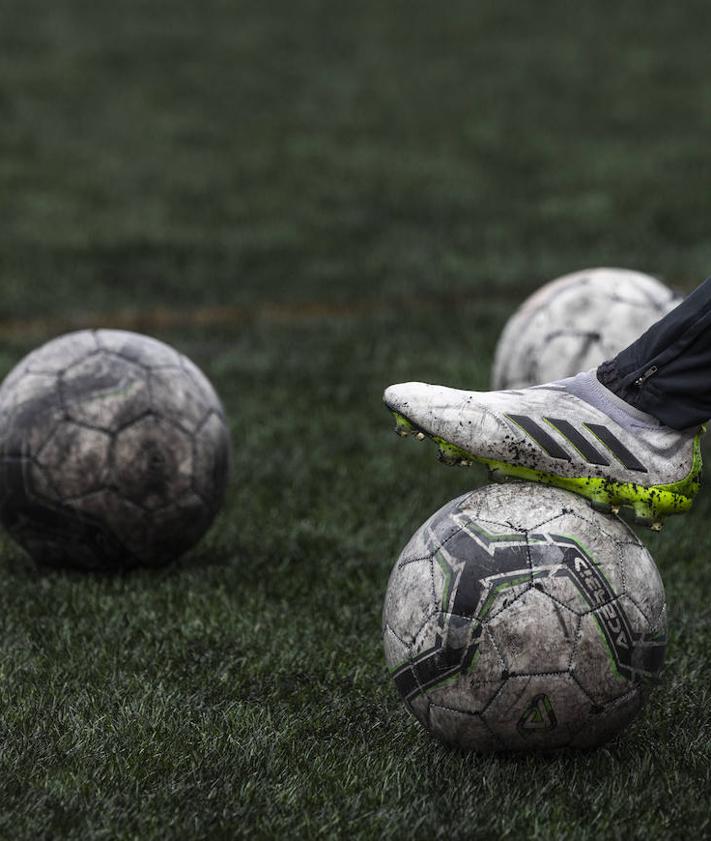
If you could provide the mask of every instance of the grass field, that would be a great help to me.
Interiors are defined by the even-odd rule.
[[[183,0],[8,0],[0,5],[0,363],[3,373],[38,342],[75,326],[126,326],[155,334],[192,356],[215,381],[233,424],[236,475],[224,513],[202,546],[171,569],[116,578],[38,572],[5,540],[0,557],[0,833],[2,839],[218,839],[251,838],[575,839],[709,837],[711,593],[709,570],[711,498],[703,496],[691,516],[670,521],[661,536],[642,535],[660,565],[670,605],[670,643],[665,680],[640,721],[618,740],[598,752],[554,757],[484,758],[456,753],[429,740],[401,705],[384,667],[379,614],[390,567],[413,530],[442,503],[485,479],[478,470],[445,469],[428,449],[396,440],[379,399],[384,385],[409,379],[484,388],[498,331],[516,304],[545,279],[591,265],[619,265],[659,273],[683,291],[694,287],[711,266],[708,47],[711,5],[700,2],[651,7],[645,3],[451,3]]]

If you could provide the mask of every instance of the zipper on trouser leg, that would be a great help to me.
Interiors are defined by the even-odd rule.
[[[646,370],[642,375],[634,381],[634,385],[639,388],[643,387],[643,386],[648,379],[658,372],[658,368],[655,364]]]

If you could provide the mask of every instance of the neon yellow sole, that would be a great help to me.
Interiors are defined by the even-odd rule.
[[[486,465],[493,480],[503,482],[511,479],[535,482],[555,486],[575,493],[588,499],[594,509],[607,513],[618,514],[622,508],[631,509],[634,522],[657,531],[661,529],[663,517],[687,512],[692,506],[694,498],[700,487],[702,460],[699,434],[695,435],[691,469],[685,478],[674,483],[646,486],[635,483],[625,483],[599,477],[565,477],[476,455],[448,442],[444,439],[421,430],[407,418],[398,412],[391,410],[396,422],[396,432],[402,436],[414,435],[421,440],[428,436],[438,445],[440,461],[450,464],[470,465],[474,462]]]

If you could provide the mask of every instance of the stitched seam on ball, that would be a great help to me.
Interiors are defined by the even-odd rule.
[[[410,563],[423,560],[432,560],[433,556],[438,550],[440,548],[444,546],[452,539],[461,532],[462,528],[457,524],[456,524],[453,531],[445,538],[438,540],[438,545],[436,549],[431,550],[425,555],[403,561],[398,563],[398,568],[401,568]]]
[[[430,700],[430,707],[443,710],[457,714],[481,719],[483,713],[479,712],[474,712],[460,709]]]
[[[640,613],[646,622],[651,632],[653,629],[653,624],[650,618],[633,596],[625,589],[624,596],[630,600],[635,607]]]
[[[439,609],[432,607],[428,613],[416,630],[412,637],[412,643],[410,643],[410,648],[413,648],[419,636],[430,620],[431,618],[439,613]]]
[[[583,694],[590,702],[593,706],[598,707],[603,705],[598,704],[589,692],[583,685],[578,678],[574,669],[569,672],[570,677],[575,683]]]
[[[578,612],[566,604],[551,593],[541,588],[539,591],[540,592],[555,602],[560,606],[579,617],[586,615],[591,611]],[[536,586],[534,589],[538,589]]]
[[[502,613],[510,608],[533,588],[530,582],[528,582],[525,589],[516,595],[508,602],[500,607],[498,610],[490,612],[487,616],[485,621],[481,624],[487,625]]]
[[[509,667],[502,654],[497,644],[493,634],[488,628],[487,624],[483,624],[483,628],[482,633],[487,635],[495,652],[498,657],[503,671],[508,672]]]
[[[391,625],[387,621],[383,631],[383,635],[389,631],[408,651],[412,647],[412,643],[408,643],[398,635]]]
[[[509,672],[507,679],[521,679],[544,676],[549,677],[568,677],[570,672],[566,669],[564,670],[542,671],[518,672]]]

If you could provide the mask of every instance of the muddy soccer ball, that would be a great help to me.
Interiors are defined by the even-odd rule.
[[[597,268],[573,273],[547,283],[525,301],[507,322],[497,345],[492,373],[492,389],[497,390],[531,386],[567,377],[592,368],[617,354],[680,302],[680,298],[659,280],[646,274],[622,269]]]
[[[650,554],[620,518],[594,512],[583,498],[555,488],[513,483],[480,488],[445,505],[418,530],[403,551],[392,572],[385,601],[383,623],[385,656],[396,686],[407,707],[427,730],[445,743],[477,751],[544,750],[598,746],[630,723],[636,717],[647,691],[662,667],[666,642],[666,612],[663,585]]]
[[[0,519],[13,538],[41,564],[108,570],[144,565],[160,565],[175,558],[195,544],[211,524],[223,500],[229,473],[230,445],[223,409],[210,383],[190,360],[156,339],[124,331],[86,330],[56,338],[24,358],[0,386]]]

